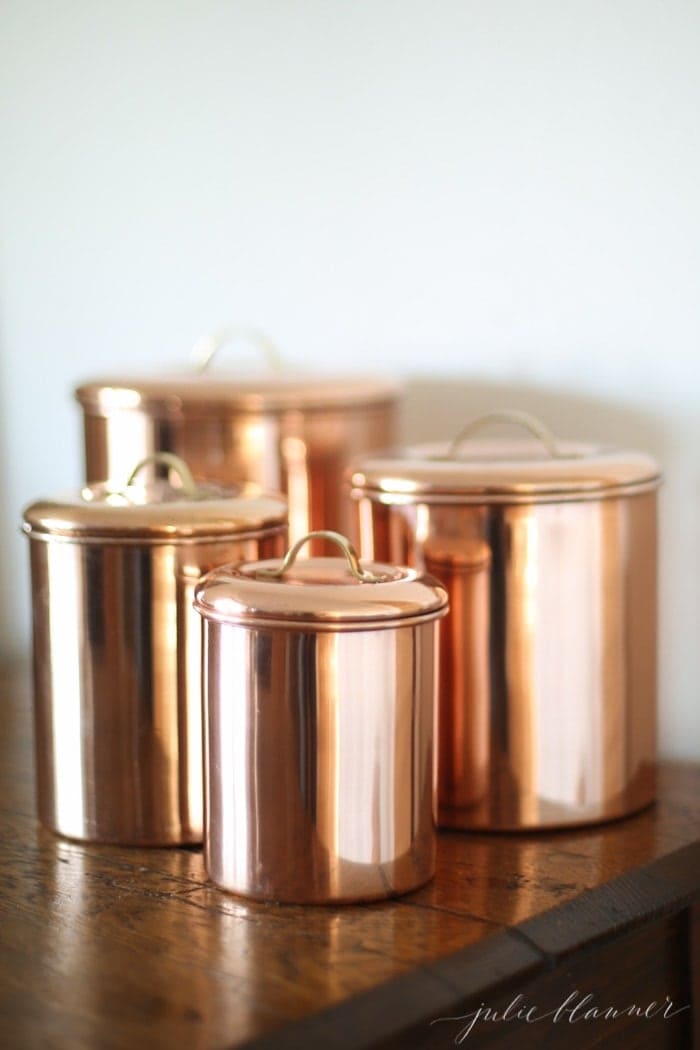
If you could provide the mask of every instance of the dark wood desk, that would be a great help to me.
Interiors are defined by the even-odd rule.
[[[465,1015],[481,1005],[501,1011],[519,995],[506,1020],[478,1020],[462,1046],[674,1047],[699,1045],[689,1004],[700,1004],[698,916],[700,893],[700,767],[664,764],[658,805],[628,820],[587,830],[530,835],[441,834],[438,875],[432,884],[406,897],[381,904],[335,908],[260,905],[227,896],[207,884],[200,850],[149,850],[81,845],[56,839],[34,821],[29,678],[24,667],[5,672],[0,700],[0,849],[0,1045],[9,1048],[209,1048],[253,1043],[260,1048],[452,1047],[468,1021],[434,1020]],[[589,993],[586,1009],[642,1007],[672,999],[675,1016],[586,1018],[567,1013]],[[517,1010],[551,1015],[528,1022]]]

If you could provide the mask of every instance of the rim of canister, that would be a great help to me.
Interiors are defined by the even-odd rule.
[[[583,442],[557,439],[535,418],[521,412],[503,412],[481,417],[450,442],[420,444],[360,458],[349,470],[351,493],[355,498],[365,494],[381,501],[384,496],[391,503],[438,502],[457,503],[578,501],[638,493],[656,489],[662,480],[659,464],[647,454]],[[492,420],[499,422],[516,422],[530,431],[529,438],[515,441],[502,439],[474,440],[469,432]]]
[[[39,500],[26,507],[23,513],[23,531],[33,539],[62,540],[84,543],[178,543],[266,533],[273,529],[284,530],[287,524],[287,501],[280,495],[266,492],[255,484],[223,485],[195,480],[184,462],[170,453],[157,453],[140,461],[123,485],[108,481],[86,484],[81,490],[56,499]],[[139,473],[146,467],[168,467],[168,478],[139,479]],[[170,472],[175,472],[179,485],[170,481]]]
[[[371,561],[359,561],[353,547],[344,536],[324,531],[309,534],[297,542],[284,559],[269,559],[219,567],[202,578],[195,591],[194,607],[206,619],[222,623],[256,626],[338,631],[385,628],[437,619],[447,613],[448,597],[445,588],[433,577],[412,568]],[[296,562],[296,554],[307,541],[316,537],[331,538],[342,548],[344,557],[312,557]]]
[[[256,378],[237,378],[223,373],[219,375],[183,373],[158,378],[136,377],[99,379],[81,384],[75,391],[75,397],[87,413],[98,416],[127,411],[145,411],[154,417],[233,412],[242,413],[343,410],[395,402],[401,393],[401,384],[393,379],[378,377],[305,375],[290,373],[286,375]]]

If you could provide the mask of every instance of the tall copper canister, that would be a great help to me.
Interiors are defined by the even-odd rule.
[[[202,838],[203,804],[200,623],[192,605],[195,585],[203,573],[230,559],[264,557],[283,552],[286,544],[286,505],[282,497],[263,494],[254,486],[230,488],[195,482],[183,464],[175,462],[172,478],[143,483],[138,471],[122,485],[97,483],[64,498],[35,502],[24,512],[24,530],[30,538],[33,614],[36,761],[39,817],[46,826],[69,838],[126,844],[162,845],[199,842]]]
[[[434,873],[435,849],[433,740],[438,666],[438,622],[448,606],[445,591],[435,580],[413,569],[375,562],[361,564],[345,537],[324,530],[298,541],[284,559],[250,562],[215,570],[198,585],[195,604],[203,618],[205,730],[205,859],[210,878],[224,889],[249,897],[299,903],[369,900],[406,892],[429,880]],[[341,556],[295,560],[308,540],[326,538],[340,546]]]
[[[312,529],[327,528],[348,531],[348,510],[342,487],[343,472],[353,456],[390,445],[394,441],[399,391],[397,384],[387,379],[294,374],[286,370],[245,378],[217,369],[155,377],[116,377],[87,382],[75,391],[83,410],[87,481],[124,477],[133,461],[157,451],[170,451],[185,459],[195,474],[228,484],[246,480],[288,495],[290,537],[294,540]]]
[[[438,801],[440,825],[459,828],[518,829],[566,826],[606,820],[635,811],[654,799],[655,778],[658,465],[647,455],[556,439],[535,418],[507,411],[476,421],[452,442],[408,448],[394,454],[357,461],[349,479],[363,555],[412,565],[439,578],[449,591],[450,611],[442,636],[442,672],[439,703]],[[479,434],[486,423],[517,422],[530,433],[516,440]]]

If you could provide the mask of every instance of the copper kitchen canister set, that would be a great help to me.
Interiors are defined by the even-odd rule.
[[[558,439],[524,413],[496,413],[475,422],[449,442],[390,450],[400,389],[383,379],[233,378],[204,371],[197,375],[92,382],[77,389],[84,416],[87,479],[80,493],[32,504],[23,515],[31,549],[38,807],[43,824],[69,838],[127,845],[204,843],[207,872],[218,886],[248,897],[304,903],[378,899],[415,889],[435,873],[435,824],[458,829],[527,830],[586,824],[632,813],[654,799],[656,688],[656,500],[660,471],[649,456]],[[517,440],[496,438],[486,425],[505,422],[521,427]]]

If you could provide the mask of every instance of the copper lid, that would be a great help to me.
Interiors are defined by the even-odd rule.
[[[285,527],[287,519],[287,503],[281,496],[264,492],[254,484],[227,486],[195,482],[184,463],[170,453],[157,453],[138,464],[123,487],[107,481],[84,486],[80,491],[55,500],[41,500],[27,507],[24,512],[23,530],[32,537],[73,539],[83,542],[177,542],[255,533],[275,526]],[[137,482],[137,473],[149,462],[165,464],[178,473],[181,483],[177,486],[164,478]]]
[[[154,416],[176,416],[182,412],[202,414],[226,412],[283,412],[291,410],[307,411],[350,408],[395,400],[399,393],[399,384],[388,379],[365,377],[323,377],[293,374],[248,379],[222,375],[182,373],[156,378],[129,378],[97,380],[83,384],[76,389],[76,398],[89,414],[103,415],[126,410],[144,410]]]
[[[591,444],[556,439],[536,420],[524,413],[504,412],[483,417],[467,427],[452,442],[420,445],[359,461],[351,472],[351,485],[355,496],[368,492],[391,494],[391,502],[515,502],[576,500],[631,493],[657,487],[661,480],[659,466],[651,456],[637,452],[626,452]],[[467,440],[484,422],[515,422],[527,428],[536,440]]]
[[[339,534],[321,530],[302,538],[289,551],[286,558],[230,565],[214,570],[201,580],[195,592],[195,608],[207,619],[250,625],[271,626],[313,625],[314,629],[337,630],[388,627],[441,616],[447,612],[447,593],[441,584],[432,577],[413,569],[372,562],[360,562],[350,542]],[[345,557],[313,557],[301,562],[294,561],[302,545],[316,536],[329,539],[341,548]]]

